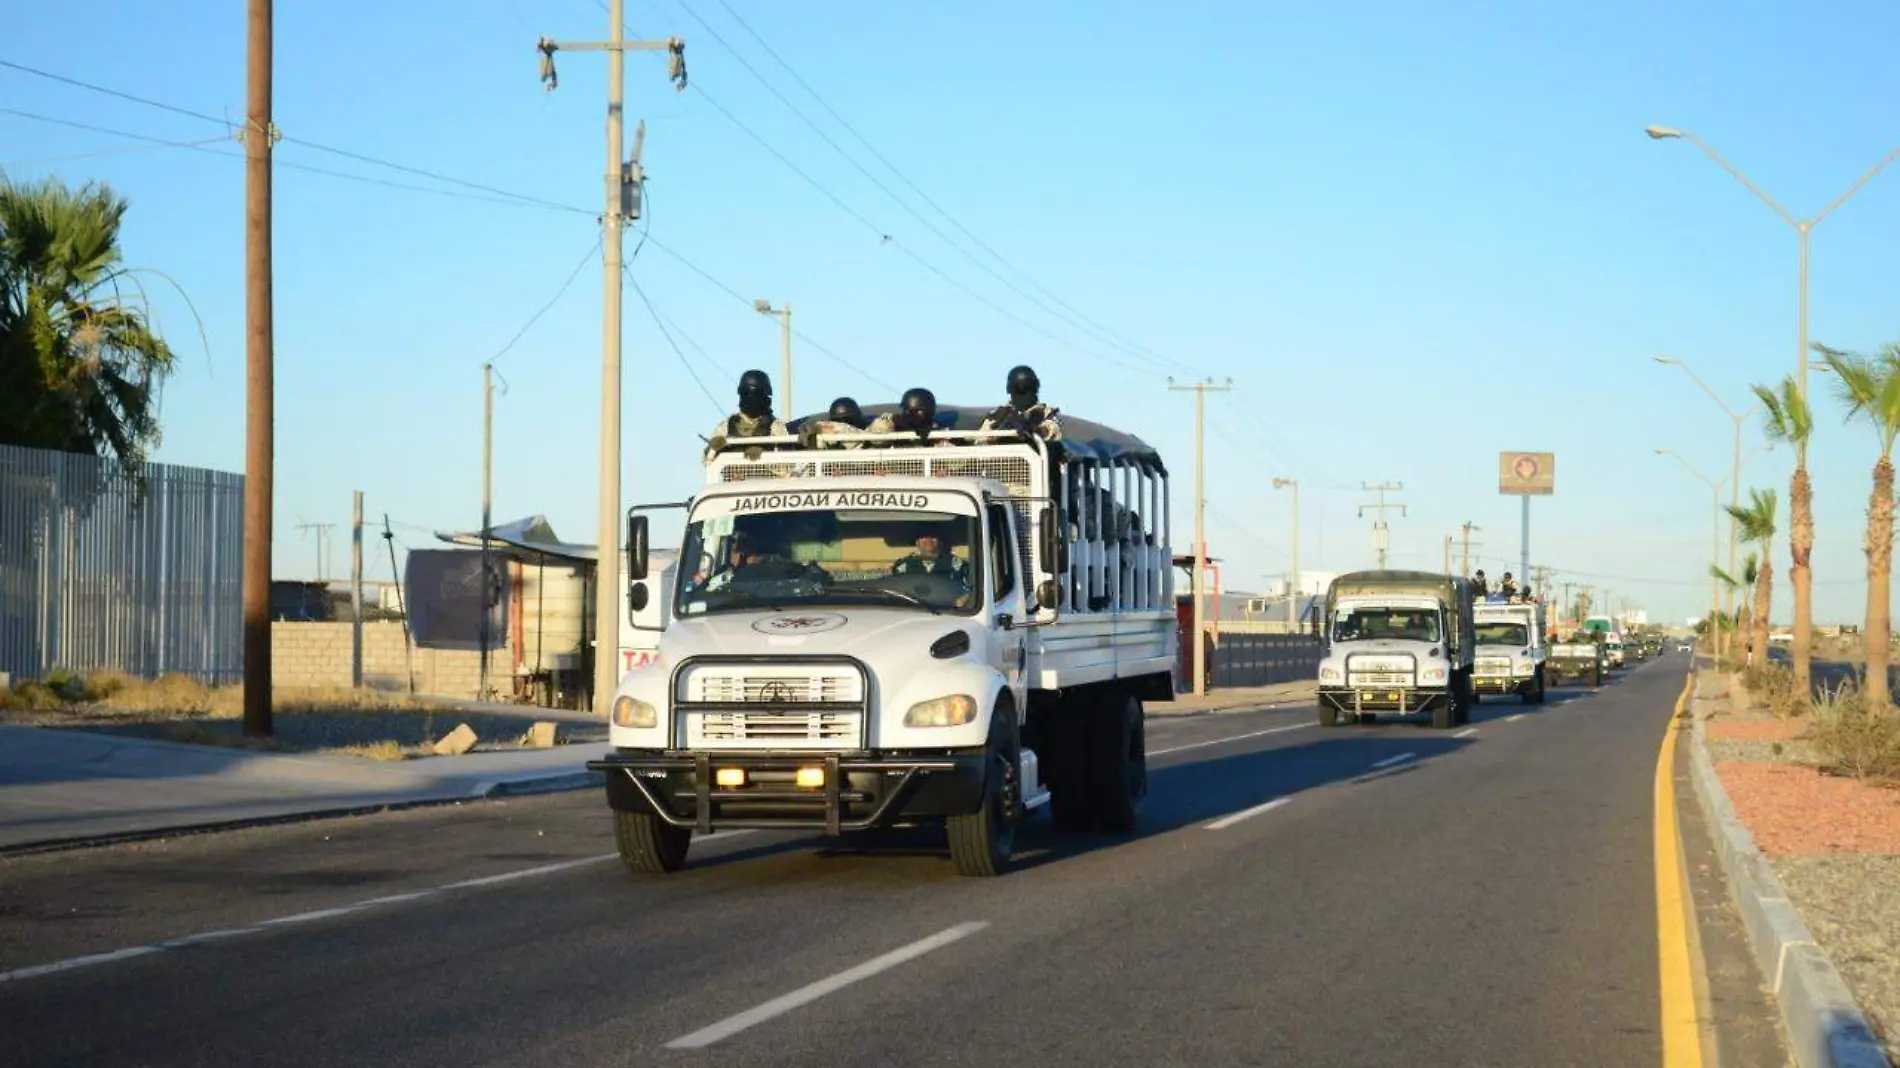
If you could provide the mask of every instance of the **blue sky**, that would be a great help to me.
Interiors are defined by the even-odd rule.
[[[1394,564],[1432,565],[1459,522],[1477,522],[1486,570],[1516,569],[1518,501],[1495,493],[1499,450],[1556,451],[1558,494],[1534,503],[1532,559],[1678,619],[1707,605],[1708,491],[1653,449],[1673,448],[1712,475],[1726,474],[1730,423],[1684,374],[1650,361],[1663,352],[1687,361],[1734,405],[1795,366],[1795,234],[1690,144],[1645,139],[1651,122],[1695,130],[1800,216],[1819,209],[1899,142],[1892,5],[1735,3],[1463,4],[931,4],[726,2],[824,101],[816,102],[717,0],[629,0],[627,22],[642,36],[684,36],[693,88],[675,94],[657,57],[628,61],[628,116],[646,118],[650,235],[739,295],[725,292],[649,243],[631,269],[718,403],[695,386],[638,296],[627,295],[627,497],[673,500],[696,484],[698,443],[746,366],[777,368],[777,328],[745,306],[754,296],[793,304],[799,331],[871,378],[801,341],[796,354],[798,408],[928,384],[944,401],[991,403],[1010,364],[1036,365],[1052,403],[1146,436],[1176,469],[1176,544],[1189,540],[1192,402],[1165,390],[1164,375],[1232,377],[1237,391],[1209,401],[1209,538],[1231,587],[1259,586],[1288,568],[1289,502],[1272,476],[1303,481],[1302,564],[1340,571],[1372,562],[1361,482],[1401,481],[1408,515],[1391,517]],[[389,3],[281,4],[277,17],[276,333],[278,574],[309,576],[316,551],[293,522],[347,523],[352,489],[411,546],[479,522],[480,368],[586,263],[570,288],[497,364],[509,387],[496,406],[496,518],[544,512],[564,538],[593,540],[601,293],[591,215],[419,192],[291,169],[293,163],[467,195],[470,190],[316,150],[324,145],[590,211],[601,197],[604,61],[564,53],[556,93],[539,85],[534,40],[603,37],[605,9],[592,0]],[[175,277],[206,322],[207,352],[181,300],[160,297],[161,319],[184,358],[165,395],[163,461],[236,470],[243,466],[243,171],[235,145],[158,146],[0,113],[0,163],[11,176],[105,180],[131,198],[126,257]],[[1,58],[214,116],[243,115],[244,4],[98,5],[82,37],[63,8],[6,0]],[[1899,169],[1878,179],[1815,232],[1811,300],[1814,339],[1865,350],[1899,337]],[[1816,616],[1858,620],[1865,604],[1860,536],[1875,436],[1841,420],[1818,375]],[[0,107],[181,142],[220,138],[222,126],[0,68]],[[762,85],[735,53],[963,253],[919,222]],[[1077,328],[1024,275],[1110,332],[1166,357],[1168,367]],[[1743,484],[1786,488],[1788,455],[1769,451],[1750,461]],[[904,176],[887,171],[824,107],[839,114]],[[812,179],[807,181],[722,114],[722,108]]]

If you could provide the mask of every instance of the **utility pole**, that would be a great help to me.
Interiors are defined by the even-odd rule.
[[[244,683],[242,729],[247,736],[273,735],[270,594],[272,543],[274,440],[271,153],[278,132],[272,120],[273,0],[247,0],[247,114],[242,136],[246,159],[247,387],[246,438],[246,474],[244,487],[242,593]]]
[[[1471,576],[1470,557],[1472,545],[1470,535],[1473,530],[1483,529],[1472,522],[1467,521],[1461,524],[1462,538],[1462,571],[1465,577]]]
[[[1193,692],[1196,697],[1205,696],[1205,652],[1204,635],[1206,551],[1205,532],[1204,430],[1205,424],[1205,399],[1208,392],[1226,392],[1232,389],[1231,379],[1218,386],[1208,379],[1189,385],[1176,385],[1171,376],[1168,380],[1169,391],[1195,392],[1194,560],[1193,583]]]
[[[1292,633],[1299,633],[1304,614],[1303,609],[1304,604],[1300,568],[1300,509],[1299,484],[1296,479],[1275,477],[1272,483],[1275,489],[1290,488],[1292,492],[1291,567],[1289,581],[1289,613],[1288,620]]]
[[[315,579],[321,585],[325,580],[326,563],[327,555],[325,551],[328,532],[334,525],[300,520],[295,526],[300,533],[305,535],[314,533],[316,554]]]
[[[352,521],[351,565],[352,636],[351,670],[352,688],[361,688],[363,684],[363,512],[364,493],[359,490],[353,492]]]
[[[1452,552],[1453,538],[1449,535],[1447,535],[1444,542],[1444,573],[1449,576],[1453,574],[1452,567]]]
[[[775,309],[767,300],[759,299],[754,301],[754,308],[759,314],[778,317],[781,324],[781,378],[780,389],[782,404],[779,408],[780,417],[788,421],[796,415],[793,396],[792,333],[791,320],[793,311],[788,303]]]
[[[543,37],[536,45],[542,56],[541,77],[550,92],[559,84],[554,59],[556,51],[605,51],[608,58],[606,144],[605,209],[602,217],[604,305],[596,585],[594,612],[595,641],[591,699],[595,712],[606,718],[618,678],[618,625],[621,612],[620,582],[622,345],[621,307],[623,234],[628,224],[639,216],[644,173],[638,160],[638,140],[633,161],[624,159],[624,60],[626,51],[665,51],[670,53],[669,76],[682,93],[687,85],[683,40],[676,37],[659,42],[625,39],[624,0],[608,0],[609,34],[606,42],[556,42]]]
[[[1392,482],[1373,485],[1362,482],[1362,490],[1378,495],[1377,503],[1359,506],[1358,516],[1363,518],[1368,509],[1375,510],[1378,516],[1374,525],[1374,545],[1377,556],[1377,567],[1381,570],[1386,569],[1389,549],[1389,531],[1384,514],[1391,509],[1398,509],[1402,517],[1407,516],[1407,506],[1403,504],[1388,503],[1385,498],[1386,493],[1402,490],[1402,483]]]
[[[494,387],[492,362],[482,364],[483,424],[481,492],[480,572],[479,670],[477,700],[486,700],[489,693],[491,630],[490,619],[492,504],[492,434]]]

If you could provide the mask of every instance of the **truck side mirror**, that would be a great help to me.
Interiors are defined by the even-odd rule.
[[[1058,566],[1058,535],[1053,509],[1047,505],[1039,509],[1038,520],[1040,534],[1039,543],[1039,562],[1043,571],[1053,574],[1061,570]]]
[[[1051,578],[1040,583],[1037,588],[1037,604],[1041,610],[1053,610],[1057,608],[1059,603],[1059,588],[1057,582]]]
[[[647,578],[649,561],[648,528],[648,518],[644,515],[630,515],[628,521],[628,575],[630,580],[637,581]]]
[[[643,581],[636,581],[630,585],[629,596],[629,604],[633,613],[643,612],[648,606],[650,599],[648,584]]]

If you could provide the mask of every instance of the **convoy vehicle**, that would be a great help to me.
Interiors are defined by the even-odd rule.
[[[1343,716],[1363,723],[1384,712],[1429,715],[1433,727],[1445,729],[1467,721],[1473,700],[1472,675],[1476,645],[1471,584],[1462,577],[1410,570],[1370,570],[1341,575],[1332,582],[1326,595],[1326,649],[1318,671],[1319,723],[1325,727],[1336,726]]]
[[[586,766],[603,772],[620,854],[629,870],[642,874],[678,871],[694,835],[732,828],[807,829],[834,835],[893,826],[943,825],[959,872],[986,877],[1008,869],[1019,823],[1046,804],[1061,828],[1130,831],[1148,787],[1142,701],[1173,699],[1177,636],[1169,539],[1168,475],[1158,452],[1134,436],[1064,414],[1056,453],[1038,437],[1009,430],[976,430],[988,408],[938,408],[938,428],[925,434],[835,430],[801,444],[802,419],[781,436],[732,439],[707,461],[705,485],[685,509],[670,625],[658,636],[657,656],[624,675],[611,706],[610,753]],[[635,507],[628,517],[628,608],[640,614],[655,600],[650,507]],[[892,406],[866,406],[870,418]]]
[[[1553,645],[1546,663],[1547,678],[1551,686],[1577,680],[1592,687],[1600,687],[1608,670],[1602,644],[1597,641],[1573,639]]]
[[[1626,663],[1625,647],[1620,634],[1613,631],[1605,635],[1602,640],[1602,645],[1607,666],[1610,670],[1619,670],[1625,667]]]
[[[1474,607],[1474,622],[1477,646],[1473,671],[1473,689],[1476,694],[1517,694],[1524,703],[1543,703],[1547,684],[1545,665],[1549,652],[1545,639],[1545,614],[1543,605],[1532,602],[1479,602]]]

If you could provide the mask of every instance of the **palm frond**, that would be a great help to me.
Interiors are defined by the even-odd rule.
[[[1764,433],[1771,444],[1802,444],[1810,438],[1813,428],[1812,410],[1793,375],[1788,375],[1773,386],[1756,384],[1751,387],[1762,404],[1763,410]]]

